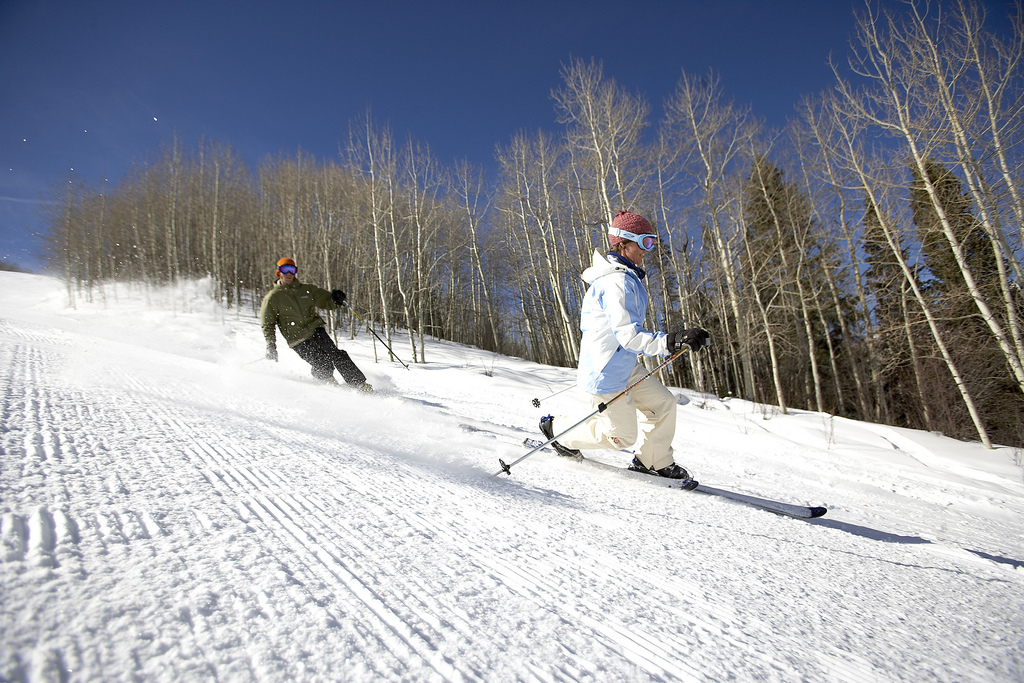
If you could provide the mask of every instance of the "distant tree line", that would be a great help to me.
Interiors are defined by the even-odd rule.
[[[5,262],[7,261],[0,260],[0,271],[17,272],[25,273],[29,271],[16,264]]]
[[[397,138],[369,114],[353,123],[338,159],[270,158],[253,172],[227,145],[202,141],[192,150],[176,139],[114,187],[95,188],[69,182],[55,191],[49,216],[49,254],[76,293],[113,279],[152,284],[210,276],[226,304],[255,307],[273,280],[273,262],[283,255],[297,258],[301,279],[346,290],[357,313],[390,336],[398,328],[411,330],[409,356],[425,363],[424,340],[428,335],[558,365],[573,366],[579,350],[580,273],[606,245],[606,228],[618,208],[644,213],[657,228],[663,243],[649,259],[650,325],[666,331],[697,323],[713,332],[714,349],[675,366],[673,382],[789,408],[798,407],[993,443],[1024,444],[1024,340],[1022,295],[1024,56],[1020,2],[1008,38],[986,31],[984,12],[973,3],[907,4],[893,15],[868,7],[858,15],[848,70],[837,68],[834,89],[803,101],[786,130],[769,130],[747,109],[728,100],[716,75],[683,74],[655,122],[648,102],[603,75],[602,64],[575,59],[562,66],[561,85],[552,92],[561,133],[519,132],[497,150],[498,176],[492,180],[469,163],[442,164],[423,143]]]

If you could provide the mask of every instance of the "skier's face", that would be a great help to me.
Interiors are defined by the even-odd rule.
[[[278,275],[281,281],[286,285],[291,284],[294,279],[296,275],[294,272],[284,272],[278,271]]]
[[[623,241],[622,254],[636,265],[642,265],[645,256],[647,252],[642,249],[636,242],[630,241]]]

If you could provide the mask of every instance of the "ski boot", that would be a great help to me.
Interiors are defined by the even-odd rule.
[[[555,450],[558,455],[573,458],[577,460],[582,460],[583,456],[579,450],[567,448],[563,446],[556,441],[551,441],[551,445]],[[552,414],[541,418],[539,425],[540,430],[547,440],[551,440],[554,438],[553,419]]]
[[[645,467],[635,456],[632,462],[627,469],[634,471],[676,480],[679,480],[684,490],[692,490],[698,486],[698,482],[694,480],[687,470],[675,463],[657,470]]]

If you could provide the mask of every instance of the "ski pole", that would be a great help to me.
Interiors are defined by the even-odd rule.
[[[542,400],[547,400],[564,392],[574,388],[575,384],[573,384],[546,397]],[[534,398],[532,401],[532,405],[535,407],[540,407],[542,399]]]
[[[408,370],[410,369],[393,350],[375,331],[363,318],[350,307],[347,309],[360,320],[366,327],[377,339],[381,344],[385,346],[391,355]]]
[[[542,444],[535,447],[509,465],[499,458],[501,470],[493,474],[492,478],[504,473],[511,476],[511,468],[560,438],[593,417],[603,412],[610,406],[627,394],[633,389],[673,362],[690,348],[686,346],[673,354],[646,375],[628,386],[618,394],[608,401],[600,404],[596,410]]]

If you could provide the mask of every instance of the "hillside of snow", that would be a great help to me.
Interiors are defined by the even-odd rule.
[[[544,413],[588,414],[585,397],[574,389],[546,399],[572,383],[574,373],[447,342],[429,342],[426,364],[404,368],[364,331],[338,339],[379,391],[374,396],[313,382],[304,363],[280,342],[281,362],[264,361],[261,330],[250,311],[225,310],[210,301],[207,282],[156,291],[109,286],[71,304],[62,282],[41,275],[0,272],[0,680],[697,681],[1024,681],[1024,489],[1019,452],[803,411],[782,415],[772,408],[675,389],[680,404],[676,458],[704,483],[767,498],[830,508],[826,517],[808,521],[783,517],[720,498],[666,488],[656,479],[539,452],[497,478],[498,459],[516,460]],[[593,453],[604,464],[626,466],[625,452]],[[398,337],[394,350],[408,363],[408,340]]]

